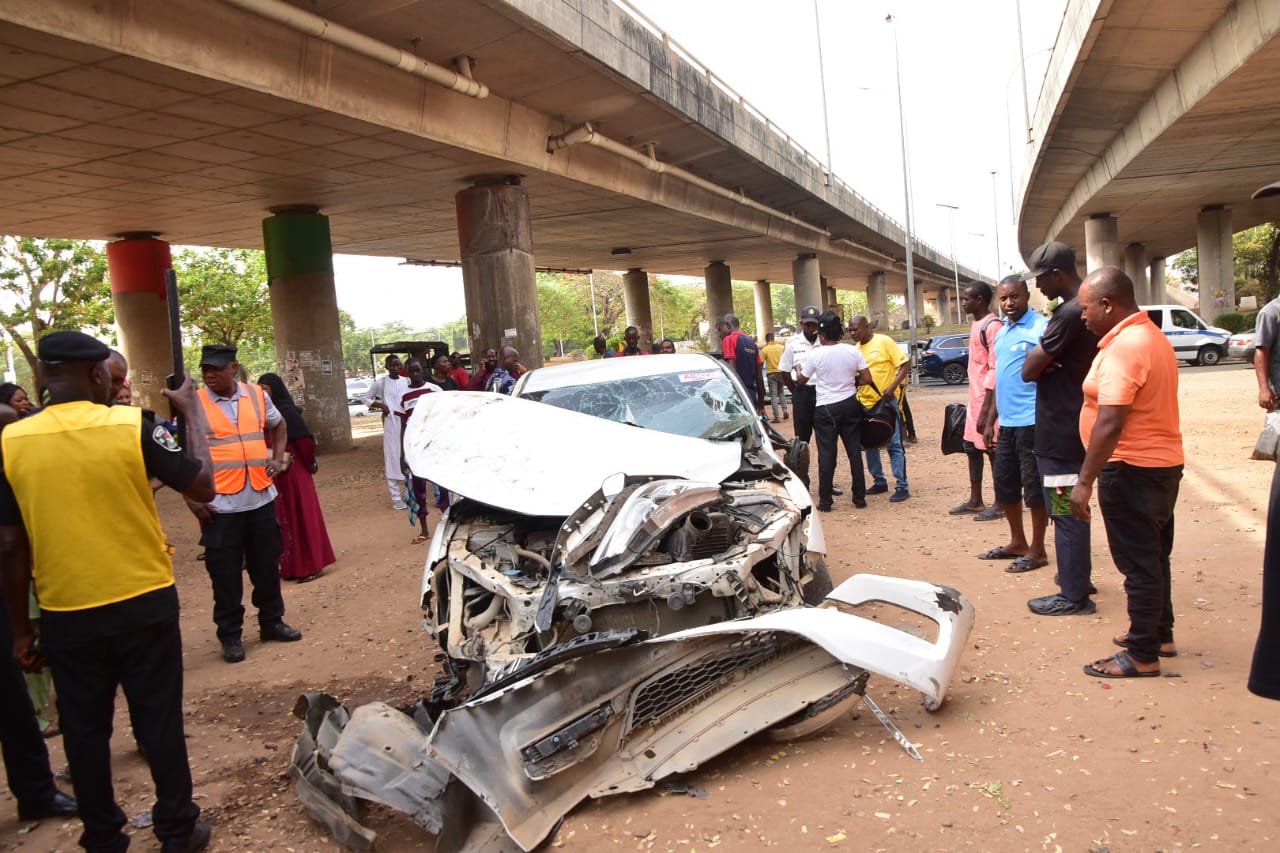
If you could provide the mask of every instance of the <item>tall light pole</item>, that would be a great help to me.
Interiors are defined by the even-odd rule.
[[[991,170],[992,183],[993,189],[993,215],[994,233],[996,256],[996,281],[998,282],[1001,277],[1001,259],[998,233],[999,229],[998,216],[998,199],[996,175],[996,170]]]
[[[956,254],[955,231],[955,223],[954,216],[959,206],[943,203],[936,203],[936,206],[948,209],[950,230],[951,248],[955,286],[955,295],[957,323],[963,324],[960,303],[960,293],[958,271],[958,262]]]
[[[593,323],[596,338],[599,337],[599,330],[597,309],[596,296],[594,284],[594,274],[591,270],[588,275],[589,277],[589,285],[592,305]]]
[[[888,14],[885,19],[893,31],[895,67],[900,125],[900,136],[902,157],[905,213],[905,238],[904,242],[907,284],[907,293],[911,374],[912,385],[919,386],[918,366],[916,362],[917,328],[917,318],[912,241],[911,202],[909,184],[905,118],[903,102],[898,42],[894,15]]]
[[[819,13],[819,0],[814,0],[815,25],[817,32],[817,51],[819,63],[820,83],[823,110],[827,160],[826,167],[825,186],[833,186],[832,160],[830,132],[829,126],[827,96],[825,86],[825,73],[822,49],[822,36]]]

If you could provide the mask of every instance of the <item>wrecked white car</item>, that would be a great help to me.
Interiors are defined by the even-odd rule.
[[[833,721],[851,704],[862,700],[913,755],[915,750],[865,694],[871,674],[920,690],[931,710],[941,705],[974,621],[973,608],[954,590],[915,580],[858,575],[833,590],[823,562],[825,543],[807,491],[776,452],[783,439],[768,434],[730,369],[707,356],[664,356],[607,360],[535,371],[522,378],[515,397],[462,392],[431,395],[419,403],[405,435],[410,467],[457,496],[431,543],[421,597],[427,632],[440,644],[445,671],[428,697],[403,712],[378,703],[351,712],[323,693],[306,697],[295,711],[308,722],[293,756],[300,795],[310,814],[350,847],[368,847],[374,834],[358,822],[357,798],[381,802],[403,811],[438,838],[436,850],[533,849],[582,799],[641,789],[686,772],[761,731],[780,737],[804,736]],[[875,601],[895,605],[928,623],[923,637],[848,611]]]

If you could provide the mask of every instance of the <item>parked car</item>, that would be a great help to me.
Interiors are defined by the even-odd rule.
[[[346,379],[346,387],[347,401],[349,406],[362,405],[373,384],[372,380],[365,378]]]
[[[1240,358],[1251,362],[1254,358],[1256,327],[1247,331],[1232,335],[1228,341],[1228,358]]]
[[[1228,355],[1228,340],[1231,334],[1227,330],[1209,325],[1191,310],[1181,305],[1140,306],[1140,310],[1146,311],[1157,327],[1161,329],[1173,347],[1178,358],[1190,364],[1213,365]]]
[[[967,380],[968,350],[969,334],[956,334],[930,338],[923,347],[921,369],[926,376],[940,377],[948,384],[959,384]]]

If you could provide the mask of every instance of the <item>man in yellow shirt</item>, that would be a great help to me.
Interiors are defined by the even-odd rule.
[[[42,412],[6,427],[1,437],[4,476],[0,478],[0,540],[4,549],[3,580],[14,640],[11,652],[24,669],[36,672],[47,656],[57,690],[63,737],[84,830],[79,843],[89,851],[124,851],[129,845],[125,815],[113,798],[110,740],[116,691],[123,687],[135,736],[147,755],[157,794],[150,814],[163,853],[193,853],[206,847],[212,834],[193,799],[182,714],[183,670],[178,598],[168,546],[153,500],[150,476],[193,499],[208,500],[214,496],[213,466],[206,437],[208,425],[188,378],[177,391],[164,390],[188,425],[187,454],[166,430],[136,406],[107,406],[111,389],[107,346],[77,331],[57,331],[42,336],[37,347],[51,401]],[[29,583],[33,578],[41,610],[38,644],[28,614]]]
[[[904,501],[910,497],[907,477],[905,456],[901,436],[901,419],[898,394],[909,374],[909,360],[894,340],[885,334],[872,333],[867,317],[857,314],[851,319],[849,329],[852,337],[866,361],[875,385],[860,387],[858,397],[864,408],[871,409],[883,396],[891,399],[896,418],[893,434],[887,447],[895,488],[889,499],[892,503]],[[865,450],[867,470],[875,482],[865,491],[869,495],[889,492],[879,450]]]
[[[760,354],[763,359],[766,377],[772,408],[772,422],[777,424],[780,420],[779,415],[779,407],[781,406],[781,419],[785,421],[789,417],[785,393],[785,383],[786,373],[780,369],[779,364],[785,347],[776,340],[774,333],[767,333],[765,337],[766,344],[760,349]]]

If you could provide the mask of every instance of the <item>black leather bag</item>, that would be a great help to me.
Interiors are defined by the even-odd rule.
[[[861,425],[860,436],[861,447],[865,450],[880,449],[887,445],[891,439],[897,424],[897,412],[892,403],[892,398],[881,395],[880,399],[869,409],[864,409],[865,414]],[[871,383],[871,388],[879,393],[875,383]]]
[[[941,436],[941,451],[944,456],[964,452],[964,434],[967,415],[967,405],[963,403],[948,403],[945,409],[944,424]]]

